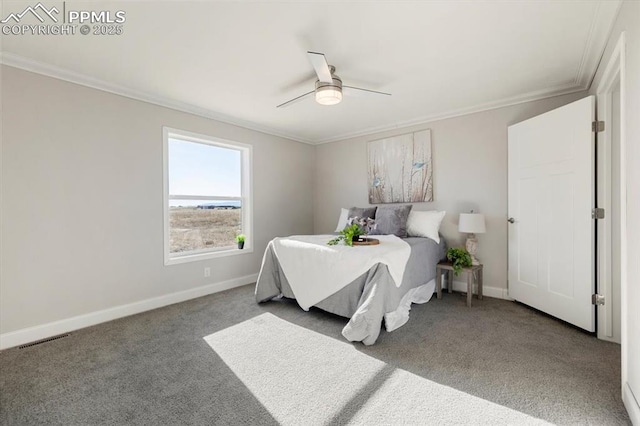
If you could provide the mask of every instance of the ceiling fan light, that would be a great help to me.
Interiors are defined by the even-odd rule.
[[[339,88],[330,86],[325,86],[317,89],[315,95],[316,102],[322,105],[333,105],[337,104],[342,101],[342,92]]]

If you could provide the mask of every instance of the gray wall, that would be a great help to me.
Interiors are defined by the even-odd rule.
[[[638,312],[638,301],[640,301],[640,212],[640,1],[625,1],[622,5],[597,73],[589,93],[595,94],[609,60],[622,32],[625,32],[626,40],[625,95],[625,128],[626,154],[624,158],[626,165],[627,204],[626,208],[627,228],[626,232],[628,264],[626,268],[627,286],[622,289],[622,302],[626,325],[622,327],[622,360],[623,391],[628,392],[627,384],[635,395],[635,399],[627,393],[628,410],[631,411],[630,405],[635,407],[632,418],[635,422],[640,422],[640,410],[637,399],[640,395],[640,318]]]
[[[5,333],[257,273],[267,242],[275,236],[313,233],[312,188],[314,160],[314,147],[50,78],[5,66],[2,70],[2,238],[0,297],[0,333]],[[164,125],[253,145],[255,252],[248,254],[170,266],[163,266],[162,129]],[[211,267],[211,278],[203,278],[204,266]]]
[[[428,124],[360,137],[317,146],[316,153],[315,207],[314,221],[316,234],[335,230],[340,207],[361,206],[368,205],[367,188],[367,141],[429,128],[432,132],[432,144],[434,176],[434,203],[415,203],[414,208],[420,210],[447,210],[441,231],[450,246],[463,246],[466,235],[457,232],[458,213],[473,210],[485,214],[487,225],[487,233],[478,235],[479,244],[478,257],[485,266],[484,279],[485,286],[507,289],[507,126],[521,121],[584,97],[586,93],[577,93],[433,122]]]
[[[442,230],[450,245],[463,245],[464,236],[456,232],[457,214],[472,208],[487,215],[488,232],[480,236],[479,258],[486,264],[485,285],[506,289],[507,126],[583,97],[584,93],[557,97],[313,147],[291,141],[23,71],[2,66],[3,127],[2,132],[2,243],[0,282],[0,333],[5,333],[257,273],[266,243],[275,236],[333,231],[341,207],[367,204],[366,169],[366,141],[427,128],[432,129],[434,160],[435,202],[415,205],[416,209],[443,209],[448,211]],[[164,267],[162,256],[162,125],[252,144],[254,148],[254,208],[255,252],[251,254]],[[212,278],[203,278],[203,267],[212,267]]]

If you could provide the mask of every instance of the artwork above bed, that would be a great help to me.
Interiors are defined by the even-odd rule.
[[[370,204],[415,202],[428,202],[433,201],[433,184],[431,138],[430,129],[368,142],[368,160],[369,200]]]

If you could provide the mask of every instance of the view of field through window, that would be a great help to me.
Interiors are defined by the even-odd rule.
[[[195,206],[175,206],[170,208],[170,249],[171,253],[235,246],[235,236],[241,231],[241,208],[230,209],[216,208],[199,208]]]
[[[169,170],[169,233],[170,253],[182,253],[236,246],[235,236],[242,232],[241,177],[241,152],[235,149],[202,143],[170,138],[168,160]]]

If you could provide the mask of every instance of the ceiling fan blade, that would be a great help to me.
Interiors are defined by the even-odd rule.
[[[289,83],[284,86],[278,88],[278,93],[285,93],[293,90],[298,91],[304,90],[304,88],[312,87],[313,84],[317,78],[315,71],[310,70],[303,76],[301,76],[295,80],[293,80]]]
[[[367,89],[350,86],[343,85],[343,93],[346,95],[353,95],[357,96],[362,95],[382,95],[391,96],[391,94],[389,93],[383,92]]]
[[[307,51],[311,63],[318,77],[318,80],[325,83],[332,83],[333,81],[330,69],[325,57],[324,54],[315,52]]]
[[[314,90],[299,96],[283,103],[275,107],[277,108],[286,107],[298,102],[302,100],[308,96],[316,92]]]

